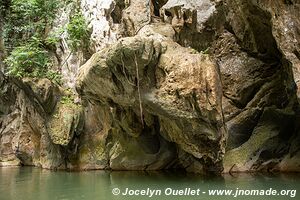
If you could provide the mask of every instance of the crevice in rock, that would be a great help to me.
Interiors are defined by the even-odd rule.
[[[113,23],[118,24],[120,24],[122,21],[122,13],[125,8],[125,1],[123,0],[116,0],[115,3],[114,8],[110,15],[111,15],[113,22]]]
[[[234,22],[230,22],[235,35],[237,36],[240,46],[250,55],[258,58],[265,61],[265,63],[280,62],[281,54],[277,46],[277,44],[273,35],[272,30],[271,14],[268,12],[263,10],[257,6],[250,2],[243,0],[239,2],[234,2],[230,0],[230,6],[236,6],[238,9],[232,12],[240,13],[240,17],[243,24],[239,24]],[[240,29],[244,29],[242,34]]]
[[[162,6],[166,4],[168,0],[151,0],[152,6],[151,4],[152,8],[152,16],[160,17],[160,10]]]
[[[151,13],[155,15],[153,16],[158,16],[159,18],[160,14],[160,10],[159,12],[160,8],[157,0],[151,0],[153,8],[153,13]]]
[[[299,51],[295,49],[293,52],[296,57],[300,60],[300,52]]]
[[[272,17],[274,15],[270,10],[261,8],[260,3],[254,3],[246,0],[234,1],[228,0],[227,8],[236,7],[236,10],[228,10],[228,18],[224,28],[232,34],[235,39],[231,41],[229,36],[224,34],[224,38],[220,37],[221,44],[226,44],[227,41],[232,42],[231,47],[224,47],[218,59],[222,65],[223,80],[226,80],[224,89],[224,93],[226,105],[226,113],[240,113],[227,120],[228,130],[228,138],[224,162],[225,170],[227,173],[234,164],[235,166],[235,171],[244,171],[271,170],[276,169],[283,159],[290,160],[284,162],[295,162],[289,156],[289,151],[291,143],[290,139],[297,135],[295,120],[298,104],[296,100],[296,89],[292,69],[292,64],[286,59],[274,30],[274,21]],[[252,68],[258,68],[251,71],[251,62],[247,63],[240,62],[241,65],[233,65],[233,70],[229,69],[230,65],[225,62],[238,60],[242,58],[242,60],[250,59],[254,60]],[[237,85],[229,83],[228,80],[238,80],[241,76],[245,76],[244,80],[238,81]],[[291,52],[298,58],[296,51]],[[255,62],[260,62],[264,64],[255,65]],[[247,79],[252,80],[250,86]],[[237,47],[233,42],[237,41]],[[228,51],[233,53],[222,53]],[[244,65],[244,67],[234,67]],[[231,89],[236,86],[237,88]]]
[[[244,120],[239,121],[239,123],[236,123],[232,122],[233,124],[228,127],[228,132],[230,133],[227,142],[226,151],[228,151],[232,149],[237,148],[243,144],[247,141],[248,141],[252,134],[259,121],[260,118],[263,111],[257,109],[250,114],[248,114],[247,119],[245,116]],[[237,116],[235,117],[240,117],[238,116]],[[250,110],[249,113],[251,112]]]
[[[294,4],[293,0],[284,0],[284,3],[287,5],[293,5]]]
[[[114,73],[112,73],[112,80],[115,86],[116,85],[118,89],[119,92],[120,90],[121,95],[124,91],[124,88],[122,82],[118,79]]]

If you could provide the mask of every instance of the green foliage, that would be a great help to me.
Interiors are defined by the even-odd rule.
[[[52,46],[57,44],[60,40],[60,38],[58,34],[54,33],[52,33],[52,34],[48,36],[45,40],[45,44],[49,46]]]
[[[53,30],[45,39],[44,43],[47,47],[48,48],[55,51],[56,47],[56,43],[57,44],[59,43],[61,39],[61,35],[63,34],[64,30],[65,29],[61,28],[54,32]]]
[[[84,17],[80,11],[76,11],[76,12],[70,19],[70,21],[68,25],[67,26],[67,32],[69,36],[69,42],[72,49],[73,50],[77,50],[80,48],[86,48],[89,42],[89,32],[87,24],[84,18]]]
[[[63,96],[61,99],[61,103],[64,104],[70,105],[74,104],[74,97],[71,95],[67,95],[69,96]]]
[[[88,49],[89,41],[89,32],[88,27],[82,14],[79,9],[79,1],[71,0],[9,0],[9,4],[5,0],[1,0],[0,5],[0,11],[1,13],[5,12],[5,20],[3,31],[3,36],[6,49],[8,56],[5,61],[8,73],[12,76],[21,77],[33,77],[42,78],[46,77],[59,84],[61,84],[61,74],[58,72],[51,69],[53,63],[51,62],[50,53],[56,50],[56,44],[58,44],[63,33],[67,32],[69,36],[69,42],[72,51],[76,51],[80,49],[84,50]],[[69,23],[66,27],[62,28],[55,32],[50,32],[53,21],[59,8],[62,4],[72,4],[72,9],[74,14],[70,17]]]
[[[5,61],[9,69],[8,74],[15,77],[21,78],[25,77],[42,78],[47,78],[60,85],[62,84],[62,75],[58,72],[50,69],[51,64],[50,60],[48,56],[48,52],[35,43],[30,43],[23,46],[16,47],[7,58]]]
[[[2,19],[5,14],[7,7],[6,9],[8,2],[4,1],[6,0],[1,0],[0,3],[0,21],[2,21]]]
[[[17,77],[41,77],[45,74],[50,63],[47,55],[47,51],[46,51],[38,46],[33,44],[27,44],[27,45],[16,47],[7,58],[5,61],[9,69],[9,70],[8,74]]]
[[[49,57],[49,51],[53,50],[53,48],[59,40],[59,35],[48,35],[48,33],[60,4],[60,0],[11,0],[10,5],[6,7],[6,15],[4,29],[3,33],[5,45],[9,54],[5,61],[8,68],[8,74],[17,77],[34,77],[41,78],[46,77],[59,84],[61,83],[61,75],[57,72],[50,69],[52,64]]]
[[[62,74],[60,72],[56,71],[49,69],[51,70],[49,70],[45,73],[45,77],[52,81],[53,82],[59,85],[62,85]]]
[[[203,51],[200,52],[204,54],[209,54],[210,50],[209,46],[208,48]]]
[[[36,37],[43,38],[45,34],[46,28],[51,25],[55,17],[55,14],[58,8],[59,4],[59,0],[12,0],[9,8],[7,17],[5,20],[6,22],[4,28],[4,38],[6,43],[12,51],[13,47],[21,45],[28,42],[29,39],[34,36]]]
[[[197,50],[193,49],[191,49],[191,53],[194,54],[198,54],[199,52]]]
[[[71,108],[76,109],[80,108],[81,106],[80,104],[76,104],[75,101],[75,96],[71,90],[67,90],[65,95],[61,97],[60,103],[66,106],[67,107]]]

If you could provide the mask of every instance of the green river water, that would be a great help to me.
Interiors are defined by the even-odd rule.
[[[141,200],[161,200],[168,199],[175,200],[179,199],[194,200],[243,199],[247,200],[258,199],[262,200],[289,199],[299,200],[300,196],[297,192],[300,192],[300,176],[296,174],[263,175],[261,174],[241,174],[227,175],[223,177],[207,177],[179,172],[128,172],[90,171],[78,172],[52,171],[29,167],[22,167],[20,168],[0,168],[0,200],[119,200],[134,199]],[[225,190],[232,190],[231,195],[209,195],[209,190]],[[250,195],[240,195],[235,198],[236,189],[245,190],[244,193]],[[260,196],[254,193],[250,194],[248,192],[260,192]],[[130,191],[130,195],[125,191]],[[270,195],[271,191],[275,194]],[[112,191],[117,195],[113,195]]]

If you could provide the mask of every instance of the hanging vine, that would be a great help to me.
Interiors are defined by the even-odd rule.
[[[139,103],[140,112],[141,122],[144,129],[143,111],[142,102],[141,98],[140,83],[139,71],[137,59],[135,52],[134,54],[134,58],[136,70],[137,84],[138,93]]]

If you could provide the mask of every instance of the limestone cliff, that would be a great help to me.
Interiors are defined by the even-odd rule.
[[[19,165],[32,165],[52,169],[78,169],[153,170],[178,168],[197,173],[215,173],[239,171],[300,171],[299,97],[300,39],[300,4],[299,0],[279,1],[215,0],[97,0],[80,0],[79,7],[88,25],[90,37],[86,48],[71,50],[67,43],[69,35],[64,31],[60,36],[60,42],[55,45],[53,56],[57,69],[61,70],[64,83],[59,86],[46,79],[24,78],[20,80],[0,73],[0,166]],[[59,10],[50,32],[63,27],[68,23],[72,10],[69,4]],[[0,44],[0,67],[3,66],[5,43]]]

